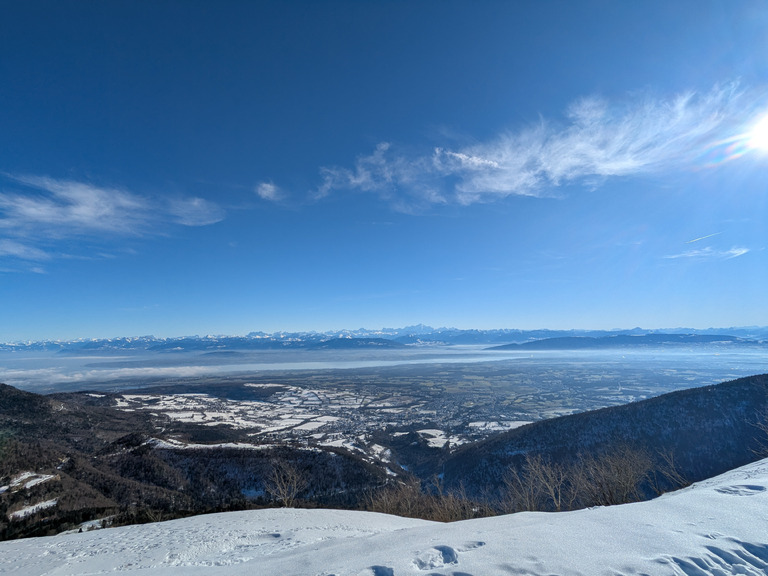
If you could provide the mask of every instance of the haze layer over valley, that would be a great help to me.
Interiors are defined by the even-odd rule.
[[[382,450],[376,435],[416,433],[430,447],[451,450],[462,444],[535,421],[640,400],[676,390],[710,384],[768,371],[764,329],[731,329],[731,334],[706,333],[545,331],[461,331],[420,327],[416,330],[364,331],[323,334],[256,334],[245,338],[219,337],[164,339],[142,338],[6,345],[0,352],[0,381],[31,391],[48,393],[84,390],[107,392],[108,396],[93,395],[91,401],[125,410],[152,413],[160,429],[170,421],[205,426],[209,440],[305,443],[345,447],[377,460]]]

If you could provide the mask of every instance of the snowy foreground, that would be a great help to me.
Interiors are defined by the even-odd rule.
[[[763,460],[650,502],[561,513],[527,513],[445,524],[361,512],[283,509],[216,514],[160,523],[0,543],[0,573],[19,575],[87,575],[120,572],[137,575],[164,576],[176,574],[225,575],[395,576],[410,575],[563,575],[676,574],[690,576],[737,574],[768,575],[768,460]]]

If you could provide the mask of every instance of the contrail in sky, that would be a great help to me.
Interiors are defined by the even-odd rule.
[[[694,239],[686,242],[688,244],[700,241],[721,234],[721,232],[717,232],[717,233],[710,234],[705,236]]]

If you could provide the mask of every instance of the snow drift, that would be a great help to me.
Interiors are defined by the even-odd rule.
[[[768,574],[768,460],[762,460],[652,501],[562,513],[526,513],[446,524],[351,511],[279,509],[215,514],[159,523],[0,543],[0,573],[18,575],[92,575],[119,572],[143,576],[200,575],[404,576],[583,575],[763,575]]]

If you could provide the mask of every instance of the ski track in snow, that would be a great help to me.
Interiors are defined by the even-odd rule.
[[[161,523],[0,543],[0,574],[19,576],[64,576],[124,573],[137,576],[207,575],[312,576],[496,576],[588,575],[761,576],[768,574],[768,459],[648,502],[563,513],[527,513],[447,524],[368,513],[331,510],[266,510],[207,515]]]

